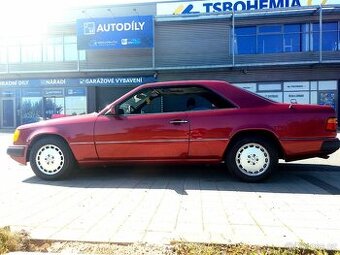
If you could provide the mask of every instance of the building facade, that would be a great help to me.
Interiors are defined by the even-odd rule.
[[[216,1],[205,0],[190,2],[168,2],[105,6],[69,10],[65,15],[65,20],[51,25],[47,33],[40,36],[8,37],[0,38],[0,128],[13,128],[21,124],[47,119],[56,116],[82,114],[99,110],[129,90],[146,82],[189,79],[212,79],[225,80],[278,102],[293,102],[309,104],[327,104],[335,108],[339,118],[340,48],[340,6],[330,0],[322,2],[326,5],[316,5],[310,0],[262,0]]]

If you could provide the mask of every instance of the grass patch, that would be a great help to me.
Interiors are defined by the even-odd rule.
[[[4,228],[0,228],[0,254],[4,254],[9,252],[20,251],[31,251],[31,245],[29,235],[28,233],[24,231],[16,232],[12,232],[10,228],[11,227],[2,227]]]
[[[209,244],[205,244],[191,243],[182,242],[178,243],[173,243],[173,251],[175,255],[340,255],[340,251],[330,251],[315,249],[310,246],[302,244],[302,247],[292,248],[268,247],[246,245],[244,244],[221,245]]]
[[[12,232],[9,227],[0,228],[0,254],[4,254],[9,252],[20,251],[63,253],[91,254],[130,255],[142,254],[145,255],[340,255],[340,251],[333,251],[316,249],[309,245],[301,243],[298,248],[290,248],[268,247],[256,246],[241,244],[217,245],[219,244],[206,244],[182,242],[174,242],[169,245],[154,245],[142,243],[126,244],[100,243],[78,242],[57,241],[35,240],[31,240],[28,233],[24,231],[16,232]]]

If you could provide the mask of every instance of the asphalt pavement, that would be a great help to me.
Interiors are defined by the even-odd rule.
[[[6,148],[11,142],[11,134],[0,133],[0,226],[10,226],[15,230],[26,229],[34,239],[127,243],[138,242],[165,244],[179,240],[193,242],[216,243],[239,243],[282,246],[290,247],[305,243],[323,248],[340,250],[340,150],[327,159],[312,159],[290,163],[281,163],[278,171],[265,183],[253,184],[243,183],[233,178],[221,167],[197,166],[121,166],[117,167],[84,169],[71,179],[54,182],[43,181],[35,177],[29,166],[22,166],[10,159],[6,154]]]

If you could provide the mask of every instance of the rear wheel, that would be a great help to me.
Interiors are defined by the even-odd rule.
[[[226,158],[229,171],[235,176],[244,181],[249,182],[258,182],[264,180],[277,168],[278,160],[278,154],[276,148],[268,140],[261,137],[245,137],[234,143],[228,151]]]
[[[48,138],[43,138],[34,143],[31,150],[29,159],[31,167],[34,173],[39,177],[46,180],[56,180],[65,178],[69,176],[73,171],[75,167],[75,161],[72,153],[68,145],[61,139],[57,137],[46,137]]]

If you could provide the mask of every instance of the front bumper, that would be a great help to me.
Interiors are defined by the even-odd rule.
[[[7,154],[13,159],[18,162],[22,164],[26,164],[27,163],[26,158],[26,146],[24,145],[12,145],[7,148]]]
[[[7,154],[14,157],[20,157],[24,156],[25,152],[25,146],[16,145],[14,146],[9,146],[7,149]]]
[[[340,140],[338,138],[334,138],[334,139],[326,141],[323,142],[321,148],[321,152],[326,155],[330,154],[336,151],[340,148]]]

